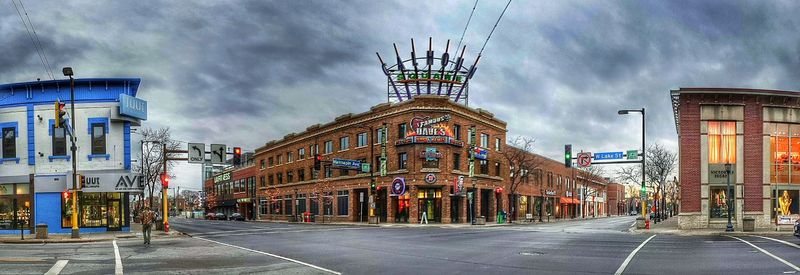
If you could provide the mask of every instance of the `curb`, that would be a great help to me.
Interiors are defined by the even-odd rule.
[[[69,238],[65,239],[34,239],[32,238],[23,240],[19,239],[0,239],[0,243],[17,244],[35,244],[58,243],[89,243],[109,241],[118,240],[139,239],[140,237],[134,234],[130,234],[128,235],[123,235],[111,237],[103,238],[85,238],[73,239]],[[173,230],[174,233],[153,235],[154,239],[178,238],[184,236],[188,234]]]

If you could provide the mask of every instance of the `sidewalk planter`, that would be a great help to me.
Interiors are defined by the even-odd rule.
[[[755,228],[755,219],[750,217],[747,217],[743,218],[743,231],[746,232],[753,232]]]
[[[641,217],[637,217],[636,222],[636,228],[639,229],[644,229],[645,227],[645,218]]]
[[[481,217],[476,217],[475,222],[476,225],[485,225],[486,223],[486,218],[483,216],[479,216]]]
[[[42,223],[35,225],[35,238],[38,239],[48,239],[48,228],[47,224]]]

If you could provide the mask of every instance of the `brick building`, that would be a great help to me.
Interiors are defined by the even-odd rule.
[[[380,104],[361,114],[346,114],[325,125],[312,125],[302,132],[289,134],[280,140],[269,142],[256,150],[255,160],[258,167],[259,193],[262,219],[287,219],[291,216],[306,212],[335,221],[368,221],[370,176],[373,173],[377,186],[375,200],[375,214],[381,222],[417,222],[424,214],[430,222],[467,222],[469,209],[465,194],[472,191],[473,182],[468,177],[469,128],[475,126],[476,145],[483,149],[485,160],[475,159],[476,210],[478,216],[485,216],[489,222],[494,220],[497,209],[504,209],[503,178],[508,169],[500,154],[505,144],[506,124],[485,110],[469,108],[440,97],[423,95],[401,103]],[[366,173],[356,169],[346,170],[334,165],[333,160],[353,160],[371,164]],[[386,176],[380,176],[381,138],[381,128],[386,125]],[[323,163],[319,171],[314,170],[314,154],[322,155]],[[455,183],[461,175],[468,179],[462,180],[463,192],[457,192]]]
[[[223,213],[229,217],[234,213],[238,213],[242,215],[247,219],[254,219],[257,211],[256,198],[256,177],[257,169],[253,162],[245,162],[244,166],[236,167],[231,167],[222,172],[207,179],[204,183],[203,189],[206,195],[206,213]]]
[[[744,218],[754,218],[756,227],[763,228],[780,226],[791,227],[799,212],[798,195],[800,179],[800,108],[800,93],[790,91],[726,88],[681,88],[670,92],[679,140],[681,195],[679,222],[680,228],[725,228],[727,221],[727,210],[729,203],[733,209],[731,217],[736,229],[740,229]],[[731,177],[727,176],[726,164],[730,164]],[[727,192],[728,177],[732,186],[732,192]]]
[[[626,193],[625,186],[621,184],[612,182],[608,184],[607,192],[608,202],[607,201],[609,215],[626,215],[630,212],[626,210],[629,208],[627,200],[625,198]]]

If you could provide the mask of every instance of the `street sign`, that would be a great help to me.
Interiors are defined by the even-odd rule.
[[[357,160],[353,160],[343,159],[334,158],[332,161],[332,166],[337,167],[335,168],[350,169],[361,169],[361,161]]]
[[[188,163],[203,163],[205,159],[205,144],[203,143],[188,143],[187,151],[188,153]]]
[[[589,167],[591,164],[591,153],[589,152],[580,152],[582,153],[578,153],[577,158],[578,156],[578,160],[577,162],[580,167]]]
[[[371,168],[371,165],[372,164],[364,162],[366,163],[361,163],[361,172],[365,173],[370,172]]]
[[[225,144],[211,144],[211,163],[214,164],[225,164],[225,161],[227,157],[226,146]]]
[[[638,159],[638,150],[628,150],[626,153],[628,161],[629,160],[633,160]]]
[[[602,153],[595,153],[594,156],[594,161],[603,160],[622,159],[624,156],[623,152],[604,152]]]

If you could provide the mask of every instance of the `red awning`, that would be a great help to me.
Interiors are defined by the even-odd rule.
[[[565,204],[577,204],[577,202],[578,200],[568,197],[560,197],[560,203]]]

